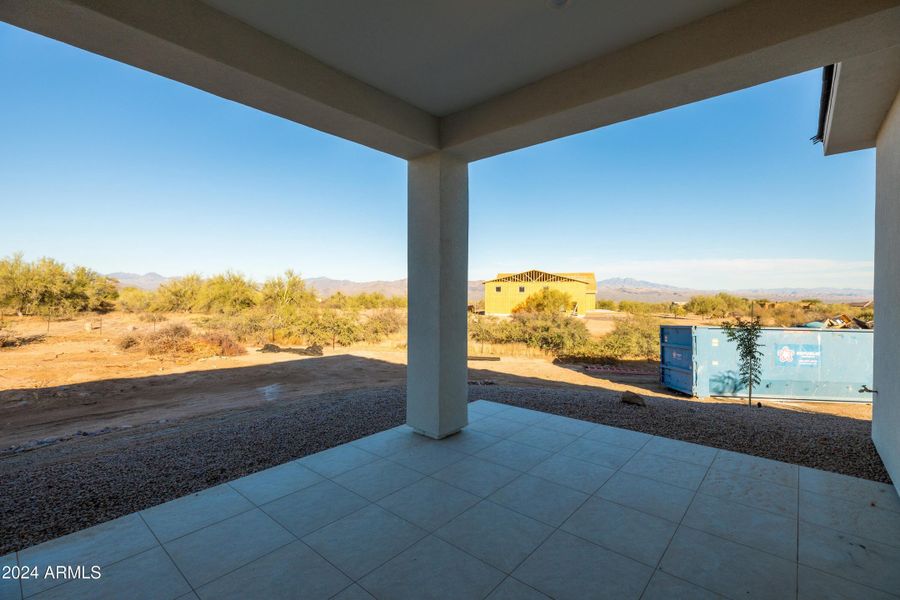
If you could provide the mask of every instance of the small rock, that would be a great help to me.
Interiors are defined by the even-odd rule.
[[[624,391],[621,396],[620,402],[640,406],[646,406],[646,403],[643,397],[633,392],[629,391]]]

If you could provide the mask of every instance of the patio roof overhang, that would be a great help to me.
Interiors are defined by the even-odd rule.
[[[826,101],[824,119],[824,153],[830,155],[875,147],[878,134],[900,89],[900,46],[894,46],[875,52],[848,58],[834,66],[829,95]]]
[[[485,3],[473,1],[380,4],[375,11],[363,0],[335,3],[274,1],[256,4],[229,0],[159,0],[151,3],[102,0],[5,0],[0,3],[1,20],[291,120],[409,160],[443,149],[468,162],[711,97],[825,65],[876,54],[900,43],[900,0],[748,0],[649,1],[622,6],[604,2],[559,3],[542,1]]]

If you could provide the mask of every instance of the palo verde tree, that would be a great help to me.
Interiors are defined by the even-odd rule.
[[[755,317],[745,320],[738,317],[734,323],[725,322],[721,325],[728,340],[737,343],[739,375],[740,385],[748,387],[748,406],[752,405],[753,385],[760,385],[763,353],[759,341],[762,329],[759,317]]]

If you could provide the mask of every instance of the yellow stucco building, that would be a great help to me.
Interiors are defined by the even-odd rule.
[[[530,270],[522,273],[500,273],[495,279],[484,282],[485,314],[509,314],[529,296],[543,289],[555,289],[569,294],[576,301],[575,312],[583,316],[587,310],[595,309],[597,284],[594,273],[550,273],[537,270]]]

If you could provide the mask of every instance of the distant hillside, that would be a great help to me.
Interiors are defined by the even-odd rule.
[[[649,302],[675,302],[687,301],[691,296],[705,292],[630,278],[612,278],[598,281],[597,298],[619,301],[626,300]]]
[[[724,291],[731,294],[743,297],[785,301],[793,301],[814,298],[825,302],[834,303],[865,301],[873,299],[873,291],[853,288],[775,288],[724,290],[708,290],[685,288],[626,278],[612,278],[598,282],[597,298],[619,301],[630,300],[649,302],[686,302],[694,295],[709,295]]]
[[[338,292],[349,294],[370,293],[377,292],[389,296],[407,296],[408,279],[385,281],[358,282],[347,280],[336,280],[325,277],[317,277],[304,280],[323,298]],[[469,298],[474,300],[483,297],[483,290],[482,281],[469,281],[468,290]]]
[[[827,302],[853,302],[873,299],[872,290],[845,288],[795,288],[728,290],[707,290],[686,288],[629,278],[609,278],[598,282],[597,297],[601,299],[642,301],[643,302],[686,302],[694,295],[710,295],[723,291],[745,297],[787,301],[814,298]],[[320,296],[327,296],[337,292],[348,294],[379,292],[388,296],[395,295],[407,295],[407,280],[357,282],[346,280],[335,280],[323,277],[306,280],[308,284],[316,290]],[[471,302],[483,298],[483,280],[468,281],[468,297]]]
[[[713,294],[722,291],[745,297],[787,301],[814,298],[827,302],[852,302],[870,300],[874,297],[872,290],[849,288],[790,288],[723,290],[706,290],[686,288],[630,278],[608,278],[598,282],[597,298],[617,301],[628,300],[647,302],[687,302],[691,296]],[[371,293],[376,292],[389,296],[406,296],[408,279],[361,282],[331,279],[326,277],[316,277],[305,280],[308,285],[316,291],[319,296],[326,297],[338,292],[345,294]],[[148,290],[154,290],[171,279],[156,273],[137,274],[120,272],[107,274],[119,281],[120,287],[135,287]],[[468,281],[468,299],[473,302],[483,298],[483,280]]]
[[[106,275],[119,281],[119,287],[133,287],[148,290],[154,290],[171,279],[154,272],[143,274],[117,272]]]

